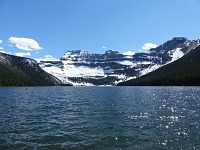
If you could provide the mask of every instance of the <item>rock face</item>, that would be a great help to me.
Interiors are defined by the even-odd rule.
[[[198,47],[192,50],[183,57],[182,57],[176,61],[159,68],[156,70],[152,72],[138,78],[119,83],[118,85],[121,86],[200,86],[200,46],[198,46]]]
[[[36,61],[32,59],[14,56],[2,53],[0,53],[0,86],[50,86],[59,85],[63,83],[50,74],[41,69],[41,68]]]
[[[39,64],[42,69],[58,78],[64,83],[70,83],[74,85],[114,85],[120,82],[139,77],[155,70],[182,57],[190,51],[200,45],[200,40],[189,40],[183,37],[176,37],[155,48],[150,49],[148,53],[130,53],[122,54],[118,52],[113,50],[109,50],[102,54],[93,54],[87,51],[80,50],[76,50],[68,51],[59,59],[50,61],[40,60]]]

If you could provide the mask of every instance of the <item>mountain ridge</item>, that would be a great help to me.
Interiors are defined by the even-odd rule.
[[[74,85],[84,85],[88,86],[93,85],[115,85],[120,82],[139,77],[155,70],[182,57],[193,49],[200,45],[200,40],[189,40],[183,37],[174,37],[174,38],[155,48],[150,49],[148,53],[141,52],[133,54],[125,55],[113,50],[108,50],[103,54],[94,54],[87,51],[81,50],[76,50],[68,51],[59,59],[52,61],[48,61],[42,60],[38,61],[39,65],[43,69],[47,72],[55,76],[63,82],[66,83],[70,83]]]
[[[58,79],[50,74],[41,69],[36,61],[28,58],[15,56],[3,53],[0,53],[0,86],[49,86],[62,85],[62,82]]]
[[[124,82],[118,84],[118,86],[199,86],[200,84],[200,46],[199,46],[192,50],[186,55],[172,63],[166,65],[150,73],[133,80],[131,80]]]
[[[50,59],[46,60],[41,59],[36,61],[28,58],[15,56],[3,53],[0,53],[0,86],[35,86],[58,85],[91,86],[97,85],[101,86],[114,85],[121,85],[117,83],[131,80],[132,79],[138,79],[149,73],[153,72],[159,68],[162,68],[170,64],[175,62],[181,58],[189,54],[200,45],[200,39],[196,40],[189,40],[183,37],[175,37],[168,41],[163,44],[151,49],[147,52],[129,53],[120,53],[114,50],[108,50],[103,54],[94,54],[87,51],[81,50],[77,50],[67,51],[63,56],[58,59]]]

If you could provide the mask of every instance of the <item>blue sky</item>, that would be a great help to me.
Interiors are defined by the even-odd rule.
[[[136,52],[141,51],[145,43],[150,43],[158,45],[162,44],[173,37],[183,36],[189,39],[196,39],[200,38],[200,15],[199,10],[200,4],[200,0],[0,0],[0,17],[1,21],[0,26],[0,51],[8,52],[14,55],[19,55],[34,58],[41,58],[47,55],[51,55],[56,58],[60,57],[68,50],[78,49],[87,50],[92,53],[103,53],[107,50],[111,49],[121,52],[131,51]]]

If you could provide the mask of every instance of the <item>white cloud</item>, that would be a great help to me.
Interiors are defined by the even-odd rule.
[[[17,56],[23,57],[26,56],[31,56],[31,53],[29,52],[25,53],[21,52],[18,52],[14,54]]]
[[[103,46],[102,45],[102,49],[107,49],[107,47]]]
[[[46,55],[43,57],[48,58],[53,58],[53,56],[51,55]]]
[[[11,54],[11,52],[6,52],[3,47],[0,47],[0,53]]]
[[[22,50],[32,51],[33,50],[39,50],[43,49],[38,43],[38,42],[33,39],[29,38],[12,37],[11,37],[10,36],[9,41],[11,45],[13,44],[18,48]]]
[[[135,55],[135,52],[129,51],[125,52],[122,54],[125,55],[130,56]]]
[[[151,43],[145,43],[142,48],[142,50],[150,50],[152,48],[156,48],[158,45]]]
[[[3,53],[8,54],[6,51],[0,50],[0,53]]]
[[[51,55],[45,55],[44,58],[38,58],[34,59],[38,62],[43,61],[60,61],[60,60],[55,58]]]
[[[3,40],[0,40],[0,44],[4,43],[3,42]]]

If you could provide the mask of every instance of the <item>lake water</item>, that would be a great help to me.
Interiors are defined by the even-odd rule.
[[[131,149],[137,150],[170,149],[181,149],[185,150],[194,149],[200,149],[200,87],[26,87],[11,87],[9,88],[0,88],[0,149],[67,149]]]

